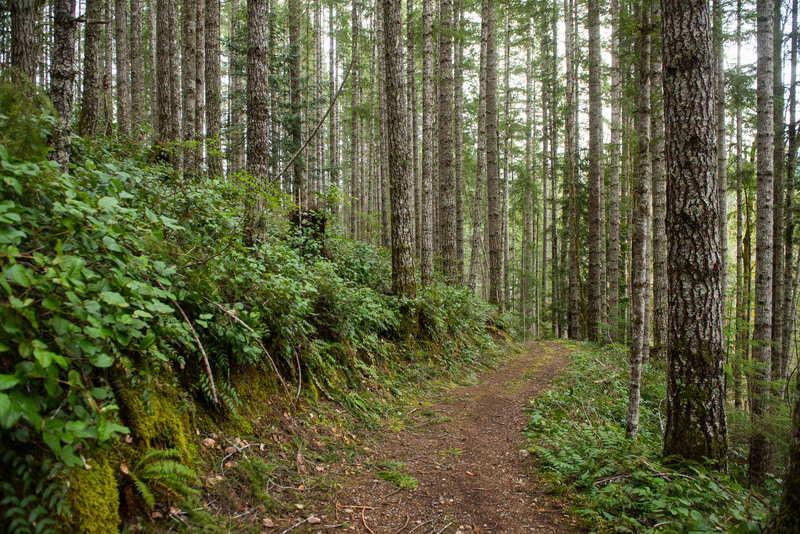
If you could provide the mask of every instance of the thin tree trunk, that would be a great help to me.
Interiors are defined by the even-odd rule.
[[[720,214],[719,225],[720,223],[722,270],[721,274],[722,292],[723,318],[727,307],[727,274],[728,266],[727,257],[728,253],[727,196],[727,156],[725,110],[725,76],[724,72],[723,11],[722,0],[714,0],[713,7],[713,42],[715,61],[715,83],[714,88],[716,112],[717,142],[717,179]]]
[[[751,413],[753,425],[748,462],[750,483],[758,484],[771,463],[771,446],[764,432],[768,410],[771,369],[773,248],[773,200],[774,188],[773,165],[774,132],[773,83],[773,0],[757,0],[757,51],[758,55],[757,78],[757,210],[755,298],[753,344],[753,358],[756,363],[752,374],[753,390]]]
[[[502,310],[507,309],[510,302],[509,287],[509,233],[508,229],[509,223],[509,188],[510,184],[509,175],[509,149],[511,133],[511,127],[509,119],[511,99],[510,82],[510,16],[506,12],[506,19],[504,37],[504,88],[503,111],[503,178],[500,185],[502,198],[501,215],[502,263],[502,287],[501,291],[502,299]]]
[[[471,255],[468,282],[469,289],[474,293],[477,285],[477,279],[481,265],[481,228],[483,217],[483,191],[485,168],[486,142],[486,84],[487,80],[486,61],[488,27],[482,20],[479,67],[479,104],[477,121],[478,131],[476,161],[476,177],[475,194],[472,213],[473,229],[471,244]]]
[[[145,114],[144,57],[142,48],[143,24],[143,5],[142,0],[130,0],[131,23],[130,32],[130,62],[131,90],[131,125],[134,133],[140,131],[145,122]]]
[[[608,251],[607,276],[608,284],[608,314],[612,340],[619,338],[620,327],[619,290],[620,220],[619,201],[620,197],[621,137],[621,98],[620,45],[619,0],[612,0],[612,47],[611,86],[611,133],[609,182]]]
[[[103,0],[86,0],[86,16],[84,43],[84,64],[81,112],[79,132],[81,136],[92,137],[96,134],[99,117],[101,73],[100,58],[103,12]]]
[[[204,156],[205,106],[205,60],[206,56],[205,51],[205,16],[206,4],[205,0],[197,0],[196,19],[196,45],[195,49],[196,57],[195,70],[196,78],[194,140],[195,173],[200,173],[203,165]]]
[[[269,85],[269,55],[268,40],[269,0],[248,0],[247,5],[247,124],[246,132],[247,140],[247,172],[253,176],[257,183],[263,185],[269,175],[270,162]],[[251,224],[258,220],[259,214],[251,212]],[[253,202],[249,207],[253,210],[258,209],[258,203]]]
[[[440,0],[440,16],[438,30],[438,45],[439,49],[438,64],[438,95],[437,106],[438,152],[439,206],[441,251],[442,261],[442,271],[446,280],[451,284],[458,283],[458,260],[456,252],[456,229],[455,188],[453,162],[453,76],[452,53],[452,0]]]
[[[666,125],[668,267],[670,292],[669,314],[667,416],[664,444],[664,455],[679,455],[694,461],[707,462],[719,469],[725,469],[727,453],[721,289],[720,224],[716,164],[716,134],[713,95],[714,69],[709,7],[705,0],[665,0],[662,4],[662,28],[664,75],[664,113]]]
[[[294,155],[301,147],[301,114],[302,106],[301,83],[301,62],[302,58],[300,36],[300,24],[302,16],[302,10],[300,0],[288,0],[287,5],[288,12],[289,54],[289,74],[291,118],[289,122],[290,153]],[[296,158],[292,170],[292,185],[294,201],[301,212],[305,203],[306,171],[303,158]]]
[[[221,153],[221,133],[222,127],[221,104],[220,32],[220,0],[206,0],[205,17],[205,102],[206,124],[206,149],[209,175],[213,177],[220,177],[223,173]]]
[[[784,135],[784,90],[782,78],[782,51],[783,39],[781,11],[782,1],[773,1],[774,6],[773,37],[773,100],[774,110],[773,177],[774,181],[773,196],[773,247],[772,308],[772,349],[771,360],[772,378],[779,379],[783,360],[782,321],[783,317],[784,291],[784,232],[784,156],[785,152]]]
[[[602,293],[601,289],[602,279],[604,240],[603,200],[602,141],[602,112],[600,39],[599,0],[588,0],[589,51],[589,129],[590,133],[589,146],[589,236],[588,307],[587,336],[589,340],[599,341],[600,325],[602,318]],[[640,49],[643,56],[649,52]]]
[[[653,271],[652,275],[653,305],[653,345],[651,352],[653,360],[665,361],[668,335],[668,288],[666,222],[666,174],[664,154],[665,147],[664,128],[664,114],[662,88],[661,36],[654,31],[651,44],[650,100],[651,108],[651,142],[653,218],[652,239],[652,253]],[[652,20],[654,27],[660,27],[661,14],[659,4],[655,1],[651,7],[653,16]]]
[[[170,117],[169,122],[171,131],[169,139],[174,142],[182,139],[181,130],[181,95],[179,22],[178,0],[171,0],[169,7],[169,35],[167,44],[169,48],[169,82],[168,89],[170,101]],[[173,162],[176,172],[180,173],[182,168],[182,153],[176,146]]]
[[[577,102],[575,54],[574,29],[573,17],[574,13],[574,1],[565,0],[564,5],[566,23],[565,27],[566,97],[565,127],[566,163],[569,203],[569,255],[570,259],[569,284],[568,335],[569,339],[580,339],[579,281],[578,237],[576,192],[577,170],[575,163],[577,158],[576,133],[577,126],[576,117]]]
[[[116,54],[116,91],[117,126],[119,134],[129,135],[131,124],[131,70],[128,13],[128,0],[115,0],[115,10]]]
[[[462,115],[463,109],[463,26],[462,0],[454,0],[454,28],[456,32],[454,58],[454,118],[453,122],[454,148],[455,197],[456,239],[457,278],[459,283],[463,282],[464,272],[464,241],[463,208],[463,119]]]
[[[28,76],[31,81],[35,81],[37,59],[39,48],[36,29],[37,17],[36,0],[11,0],[10,4],[11,18],[11,64],[21,73]],[[98,16],[93,19],[89,19],[89,13],[94,13],[87,3],[87,18],[94,23],[90,23],[99,29],[97,25],[102,17]],[[87,44],[90,39],[87,35]],[[87,29],[91,25],[87,24]]]
[[[626,436],[633,438],[637,437],[639,420],[641,389],[642,366],[645,355],[646,332],[648,328],[646,321],[646,310],[648,303],[648,267],[647,246],[651,216],[651,175],[650,146],[650,58],[651,28],[649,3],[645,0],[639,4],[640,15],[638,51],[639,66],[638,82],[639,90],[636,126],[638,141],[638,164],[637,183],[635,195],[634,234],[631,246],[632,264],[631,282],[632,286],[631,312],[632,318],[631,325],[632,335],[630,353],[630,375],[628,391],[628,409],[626,421]]]
[[[195,163],[196,151],[193,145],[195,133],[196,81],[196,44],[197,0],[184,0],[181,8],[182,26],[181,30],[182,54],[181,74],[182,78],[182,127],[184,180],[191,182],[195,176]]]
[[[55,142],[55,158],[64,172],[68,172],[71,144],[71,126],[73,95],[73,83],[75,74],[74,61],[74,47],[77,24],[75,18],[75,0],[54,0],[53,8],[54,12],[52,76],[52,100],[57,116]]]
[[[422,93],[423,136],[422,153],[422,225],[421,248],[421,282],[423,286],[429,286],[433,281],[433,152],[433,48],[432,28],[433,16],[433,9],[432,0],[423,0],[423,44]]]
[[[486,65],[487,77],[486,90],[487,172],[488,219],[487,224],[489,239],[489,303],[502,306],[501,254],[502,254],[500,210],[500,197],[498,154],[497,105],[496,103],[497,77],[495,47],[495,31],[494,6],[492,0],[482,0],[482,19],[487,26],[487,40]]]
[[[743,237],[744,233],[743,222],[743,162],[742,107],[741,97],[737,93],[736,104],[736,156],[737,210],[737,262],[736,311],[737,315],[735,355],[732,364],[734,388],[734,408],[743,408],[742,389],[742,365],[747,349],[749,327],[746,326],[749,321],[749,314],[745,315],[745,304],[743,298],[744,289],[743,270],[744,253],[743,248]],[[742,0],[737,0],[737,27],[736,31],[737,53],[736,71],[738,83],[741,83],[741,22]],[[740,89],[736,88],[739,94]]]

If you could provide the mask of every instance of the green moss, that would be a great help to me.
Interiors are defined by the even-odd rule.
[[[194,451],[188,437],[190,425],[188,415],[180,411],[180,400],[176,391],[168,387],[162,387],[158,392],[148,388],[146,392],[124,389],[117,394],[121,403],[126,421],[134,437],[140,440],[147,449],[154,448],[174,448],[180,451],[182,462],[192,465],[194,458]]]
[[[418,480],[409,475],[395,471],[380,471],[375,474],[376,476],[382,479],[392,482],[399,487],[405,489],[416,489],[420,486]]]
[[[118,489],[111,464],[110,455],[102,454],[86,461],[92,469],[75,468],[68,475],[69,488],[66,494],[66,501],[70,511],[70,515],[61,517],[57,528],[60,532],[80,534],[101,534],[118,532],[117,526],[120,522],[119,513],[119,498]]]

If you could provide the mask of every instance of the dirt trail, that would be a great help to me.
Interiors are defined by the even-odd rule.
[[[413,425],[398,433],[386,433],[375,442],[375,457],[384,461],[384,469],[393,470],[412,476],[419,482],[418,490],[400,489],[392,483],[375,477],[381,467],[371,467],[353,484],[349,484],[331,496],[330,507],[317,525],[299,524],[292,532],[336,531],[348,525],[347,532],[390,534],[580,532],[573,519],[567,516],[565,505],[556,498],[546,494],[546,488],[529,473],[530,462],[520,432],[527,421],[523,409],[527,401],[545,388],[561,371],[568,361],[569,350],[559,343],[536,342],[528,345],[525,351],[506,360],[496,370],[488,372],[473,385],[457,387],[446,391],[446,397],[429,407],[419,407],[407,414]],[[388,467],[386,460],[405,463]]]

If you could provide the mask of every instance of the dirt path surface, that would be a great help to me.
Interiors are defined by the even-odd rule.
[[[525,351],[502,362],[498,369],[486,373],[473,385],[452,388],[430,406],[420,406],[406,414],[412,425],[396,434],[387,432],[376,441],[374,452],[379,467],[372,466],[352,484],[348,484],[332,496],[331,508],[316,525],[297,525],[293,532],[335,531],[346,526],[348,532],[394,534],[580,532],[561,501],[547,494],[544,485],[537,482],[529,471],[531,462],[524,448],[524,440],[521,434],[526,422],[524,405],[543,390],[568,362],[569,350],[557,342],[536,342],[528,345]],[[410,476],[418,481],[419,489],[401,489],[394,483],[377,477],[381,469]]]

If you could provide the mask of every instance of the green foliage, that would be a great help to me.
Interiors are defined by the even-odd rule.
[[[377,477],[394,483],[397,487],[404,489],[416,489],[420,486],[418,480],[409,475],[395,471],[380,471],[376,473]]]
[[[531,450],[540,463],[541,469],[553,477],[554,488],[571,488],[577,495],[576,511],[597,531],[640,532],[757,532],[769,511],[763,503],[777,498],[777,493],[762,497],[746,490],[731,476],[709,471],[698,465],[677,465],[662,458],[662,416],[660,409],[665,392],[662,372],[646,366],[643,381],[640,428],[638,442],[625,438],[624,424],[627,404],[627,352],[622,346],[600,349],[590,345],[580,345],[574,353],[571,367],[553,388],[530,402],[527,433]]]
[[[4,69],[0,79],[0,146],[4,147],[12,158],[23,160],[40,160],[45,158],[50,150],[47,144],[47,140],[54,122],[54,111],[52,105],[44,94],[25,75],[21,76],[11,69]]]
[[[139,493],[149,508],[153,508],[156,503],[156,494],[168,501],[180,500],[188,496],[199,493],[191,484],[198,484],[200,481],[195,471],[185,466],[181,461],[181,452],[177,449],[152,449],[147,451],[128,474],[132,479]]]

